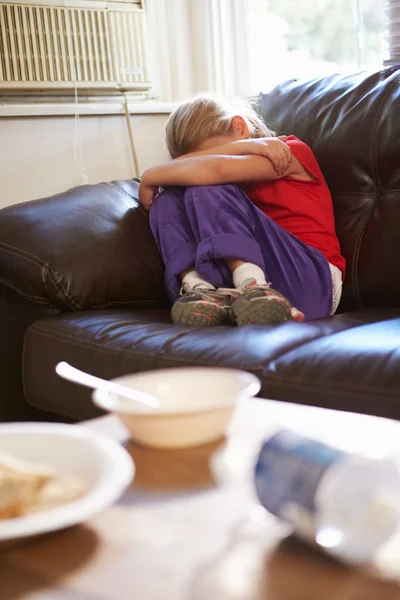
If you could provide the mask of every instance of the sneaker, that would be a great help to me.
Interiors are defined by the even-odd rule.
[[[232,296],[227,293],[214,290],[202,289],[194,289],[183,294],[174,304],[171,311],[171,316],[174,323],[182,325],[205,326],[226,325],[230,325],[234,324],[232,313]]]
[[[276,324],[288,320],[305,321],[304,314],[293,307],[289,301],[279,292],[270,287],[270,284],[259,285],[253,279],[241,290],[238,296],[234,299],[232,310],[238,326],[253,324],[263,325],[268,324]]]

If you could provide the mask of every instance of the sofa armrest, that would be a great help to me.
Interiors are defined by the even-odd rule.
[[[121,305],[146,305],[163,304],[167,301],[163,283],[163,264],[149,226],[147,212],[138,204],[138,185],[136,181],[129,180],[77,187],[52,197],[6,207],[0,211],[0,281],[30,301],[64,310],[74,310]]]

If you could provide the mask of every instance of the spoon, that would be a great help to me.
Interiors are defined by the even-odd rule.
[[[159,400],[153,396],[114,382],[108,381],[84,372],[72,366],[66,362],[60,362],[55,367],[56,373],[65,379],[93,389],[97,389],[118,395],[123,397],[146,405],[153,408],[159,408]]]

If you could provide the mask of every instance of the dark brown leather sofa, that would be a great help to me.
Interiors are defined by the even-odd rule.
[[[308,82],[286,82],[260,98],[260,109],[270,126],[279,132],[296,134],[313,148],[333,194],[338,234],[349,266],[338,316],[302,324],[287,322],[277,326],[197,329],[174,326],[169,319],[169,309],[163,286],[163,267],[149,229],[147,215],[136,201],[138,185],[135,181],[114,182],[76,188],[51,198],[7,207],[0,212],[0,308],[1,319],[0,420],[43,419],[81,420],[100,414],[90,401],[90,392],[59,379],[54,373],[54,364],[63,359],[95,375],[111,378],[130,372],[184,365],[212,365],[235,367],[255,372],[262,380],[261,396],[400,419],[400,71],[389,68],[376,73],[329,77]]]

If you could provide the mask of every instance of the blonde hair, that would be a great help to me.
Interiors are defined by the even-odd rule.
[[[166,124],[165,139],[168,151],[172,159],[195,150],[204,141],[215,136],[228,134],[232,127],[232,120],[234,116],[241,116],[247,123],[252,138],[273,136],[276,134],[268,128],[251,104],[243,101],[232,101],[215,94],[202,94],[180,104],[171,114]]]

